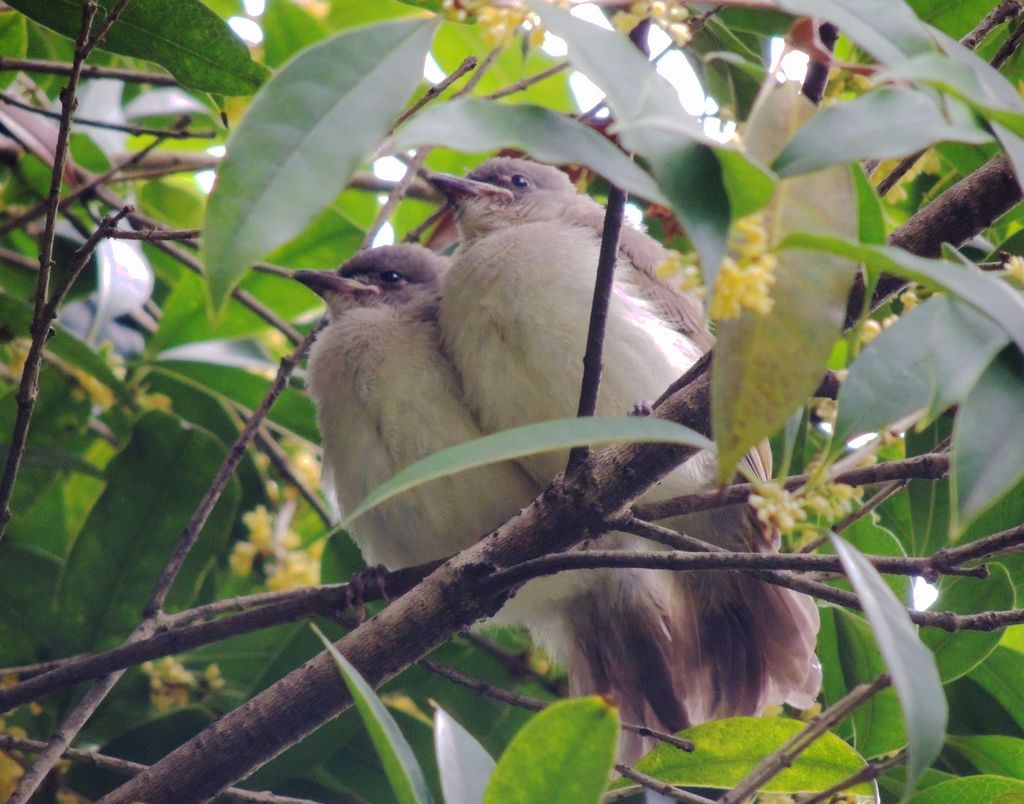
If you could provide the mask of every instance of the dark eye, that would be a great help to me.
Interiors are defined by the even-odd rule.
[[[381,280],[386,283],[395,283],[401,281],[404,277],[399,272],[392,270],[382,272],[379,276]]]
[[[530,186],[530,182],[528,178],[521,174],[513,174],[510,180],[511,185],[517,188],[525,188]]]

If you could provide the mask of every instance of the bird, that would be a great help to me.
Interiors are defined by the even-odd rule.
[[[439,317],[443,344],[462,381],[464,398],[485,433],[576,414],[605,207],[576,189],[562,170],[519,158],[494,157],[463,177],[435,173],[429,178],[454,207],[461,240],[445,278]],[[819,611],[811,598],[735,572],[676,573],[637,570],[626,574],[608,573],[570,600],[557,627],[540,634],[546,648],[565,661],[573,694],[612,693],[625,715],[637,716],[647,725],[675,731],[710,719],[760,713],[767,704],[788,703],[802,709],[812,705],[821,687],[821,670],[815,654]],[[655,399],[714,344],[700,301],[659,282],[654,270],[668,256],[661,244],[640,229],[623,227],[607,321],[597,413],[622,416],[640,400]],[[730,550],[777,550],[779,534],[766,531],[747,506],[737,506],[668,519],[662,523]],[[704,451],[673,471],[643,499],[647,503],[715,486],[717,473],[714,456]],[[565,467],[565,452],[521,458],[520,464],[536,483],[543,486]],[[770,478],[770,451],[762,444],[744,459],[759,477]],[[653,549],[653,543],[623,534],[610,534],[613,549]],[[639,746],[620,746],[620,756],[635,757]]]
[[[298,270],[292,276],[322,297],[327,305],[327,323],[311,347],[306,386],[316,407],[323,448],[322,486],[336,513],[352,511],[371,491],[410,464],[443,449],[484,435],[463,399],[459,378],[442,347],[438,321],[441,287],[449,260],[413,243],[363,250],[335,271]],[[516,514],[543,490],[518,464],[507,460],[469,470],[413,488],[367,511],[347,526],[367,565],[391,571],[447,558],[468,547]],[[547,629],[572,593],[573,585],[555,577],[532,580],[490,620],[490,625],[518,625],[535,631]],[[572,573],[587,580],[588,573]]]

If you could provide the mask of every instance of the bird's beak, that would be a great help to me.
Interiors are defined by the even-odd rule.
[[[297,270],[293,274],[293,278],[300,282],[324,298],[332,294],[343,294],[355,297],[365,294],[379,295],[381,291],[377,286],[364,283],[352,278],[342,276],[332,271]]]
[[[467,178],[445,173],[433,173],[428,176],[428,181],[444,194],[453,205],[458,205],[460,201],[468,198],[484,196],[498,197],[507,200],[512,198],[512,192],[501,187]]]

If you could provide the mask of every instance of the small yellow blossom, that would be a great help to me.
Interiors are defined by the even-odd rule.
[[[223,689],[226,683],[222,675],[218,663],[212,663],[205,668],[200,677],[200,686],[205,688],[210,691],[217,691]]]
[[[749,495],[749,504],[755,511],[758,519],[763,523],[778,530],[783,533],[792,533],[800,522],[806,521],[806,513],[798,500],[787,490],[780,485],[769,482],[757,484],[757,493]]]
[[[273,525],[271,516],[265,505],[259,505],[254,509],[244,514],[241,519],[249,531],[249,540],[256,548],[261,555],[266,556],[272,555],[274,551],[273,536]]]
[[[1007,273],[1008,276],[1020,282],[1024,283],[1024,258],[1020,255],[1011,255],[1003,264],[1003,268]]]
[[[837,415],[837,405],[835,400],[826,398],[818,401],[815,407],[815,411],[822,420],[829,422],[835,422]]]
[[[0,752],[0,800],[5,801],[12,797],[17,787],[19,781],[24,774],[24,768],[9,754],[4,752]]]
[[[804,710],[799,713],[799,718],[804,721],[808,721],[819,715],[822,710],[821,704],[816,702],[810,707]]]
[[[258,552],[254,544],[248,541],[240,541],[235,543],[229,558],[229,565],[232,571],[237,575],[243,577],[247,577],[252,572],[254,559]]]
[[[311,450],[307,449],[302,449],[297,451],[292,460],[292,467],[296,474],[306,487],[314,491],[319,489],[320,465]]]
[[[683,292],[688,292],[699,298],[704,298],[705,292],[701,272],[697,263],[697,255],[692,252],[685,254],[670,250],[667,257],[655,269],[655,275],[660,279],[673,285]]]
[[[899,300],[901,303],[905,312],[915,308],[920,302],[919,298],[915,290],[910,289],[905,291],[899,295]]]
[[[863,322],[860,330],[859,337],[861,344],[866,345],[872,342],[883,330],[881,323],[873,319],[869,319]]]
[[[771,310],[774,303],[769,293],[776,280],[777,257],[768,250],[769,238],[763,213],[756,213],[739,219],[735,222],[729,238],[729,256],[725,257],[720,266],[709,311],[713,318],[721,320],[738,317],[744,307],[766,316]]]
[[[267,579],[267,588],[272,591],[280,591],[318,585],[320,581],[320,569],[319,562],[313,560],[306,552],[296,551],[287,554],[284,558],[276,562],[270,575]]]

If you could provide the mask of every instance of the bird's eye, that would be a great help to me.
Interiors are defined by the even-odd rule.
[[[528,178],[521,174],[515,174],[511,176],[510,181],[511,185],[518,188],[525,188],[530,186],[530,182]]]
[[[399,272],[392,270],[381,272],[380,279],[386,283],[395,283],[400,281],[404,278]]]

